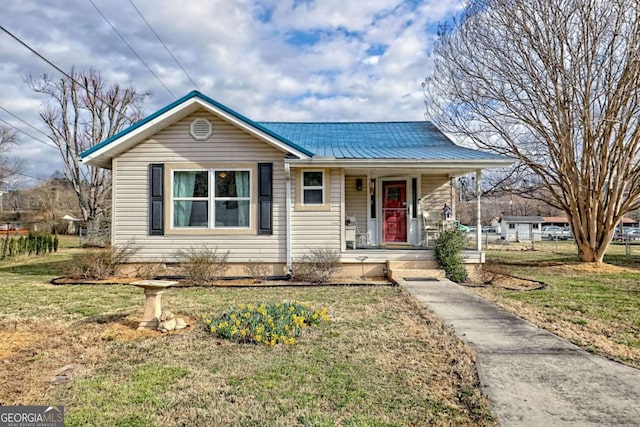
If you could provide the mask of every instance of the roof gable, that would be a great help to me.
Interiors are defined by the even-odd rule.
[[[80,154],[80,158],[86,163],[97,166],[110,167],[111,160],[115,157],[139,143],[196,111],[203,109],[245,130],[258,138],[287,153],[291,153],[300,158],[310,158],[313,153],[266,128],[231,109],[204,95],[197,91],[193,91],[188,94],[134,124],[115,135],[105,140]]]

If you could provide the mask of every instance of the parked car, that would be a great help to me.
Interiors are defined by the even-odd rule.
[[[620,233],[616,233],[616,234],[613,239],[615,241],[635,241],[640,240],[640,228],[626,228]]]
[[[471,232],[471,228],[470,227],[460,223],[457,223],[457,226],[461,231],[466,233]]]
[[[495,233],[497,232],[497,228],[493,226],[483,226],[482,228],[482,232],[485,233]]]
[[[541,232],[541,238],[551,240],[566,240],[571,238],[571,233],[569,229],[564,227],[550,225],[552,226],[546,226],[542,227]]]

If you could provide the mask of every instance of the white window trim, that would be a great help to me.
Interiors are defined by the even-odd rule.
[[[300,201],[302,206],[308,206],[312,207],[323,206],[326,204],[326,171],[323,169],[306,169],[301,171],[300,194]],[[320,172],[322,175],[322,186],[304,186],[304,177],[305,173],[313,173],[316,172]],[[305,190],[322,190],[322,203],[305,203],[305,199],[304,194]]]
[[[171,187],[170,192],[170,229],[175,230],[251,230],[253,226],[253,216],[251,213],[253,190],[253,170],[249,168],[224,168],[219,167],[215,168],[207,168],[197,169],[183,168],[171,169],[170,180]],[[250,206],[249,213],[249,221],[247,227],[215,227],[215,201],[248,201]],[[181,227],[174,224],[174,201],[206,201],[209,203],[208,210],[208,224],[206,227],[192,226],[185,226]],[[216,172],[233,172],[240,171],[249,173],[249,197],[215,197],[215,182]],[[208,172],[208,197],[174,197],[175,172],[204,172]]]

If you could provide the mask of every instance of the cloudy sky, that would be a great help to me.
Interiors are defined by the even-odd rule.
[[[421,84],[430,66],[429,52],[438,24],[452,18],[462,9],[463,0],[65,0],[3,0],[0,24],[63,70],[97,69],[107,81],[133,85],[140,91],[150,91],[152,96],[145,105],[145,112],[150,113],[196,89],[256,121],[354,121],[422,120],[424,111]],[[25,76],[46,73],[53,77],[62,77],[57,71],[4,32],[0,31],[0,119],[39,139],[47,139],[32,127],[44,130],[38,115],[45,98],[31,91],[25,83]],[[20,132],[20,145],[11,151],[26,162],[25,174],[46,179],[61,166],[56,150]],[[160,37],[172,54],[164,48],[153,31]]]

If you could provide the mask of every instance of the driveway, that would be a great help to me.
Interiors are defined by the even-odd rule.
[[[399,284],[433,311],[456,331],[457,335],[474,348],[481,385],[500,424],[506,426],[640,426],[640,371],[635,369],[586,352],[575,345],[489,303],[463,287],[445,279],[437,281],[407,281],[400,279]]]

